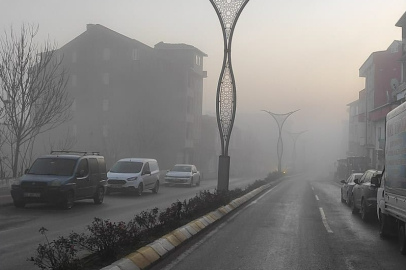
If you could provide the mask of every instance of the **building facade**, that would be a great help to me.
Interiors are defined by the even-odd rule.
[[[170,168],[176,163],[197,163],[197,151],[200,141],[200,135],[202,112],[203,81],[207,74],[203,69],[203,58],[208,55],[191,45],[158,43],[153,48],[98,24],[88,24],[86,31],[62,47],[57,52],[58,57],[63,57],[63,64],[68,70],[70,77],[67,88],[73,100],[72,107],[72,120],[50,133],[52,138],[60,137],[61,133],[68,133],[77,140],[74,149],[81,150],[99,151],[105,156],[110,167],[118,159],[126,157],[143,157],[156,158],[162,168]]]

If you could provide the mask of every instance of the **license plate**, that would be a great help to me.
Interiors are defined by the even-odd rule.
[[[40,193],[24,193],[24,197],[40,197]]]
[[[112,184],[108,187],[115,188],[120,188],[123,186],[119,184]]]

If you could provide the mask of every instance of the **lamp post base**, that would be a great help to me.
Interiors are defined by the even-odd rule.
[[[230,158],[229,156],[221,155],[219,156],[218,175],[218,181],[217,190],[220,191],[228,191],[229,187],[229,176],[230,162]]]

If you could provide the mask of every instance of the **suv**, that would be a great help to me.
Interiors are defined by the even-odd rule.
[[[101,204],[103,201],[107,183],[106,166],[104,157],[97,152],[54,151],[53,151],[48,155],[37,158],[30,168],[26,170],[24,175],[19,178],[11,187],[11,193],[15,207],[23,207],[28,203],[42,202],[51,203],[58,203],[65,209],[71,209],[75,200],[88,199],[93,199],[95,204]]]
[[[381,175],[382,177],[382,172],[377,170],[367,170],[359,180],[357,179],[353,181],[357,184],[353,187],[352,194],[352,200],[351,198],[352,206],[352,213],[355,214],[360,211],[361,217],[365,222],[368,218],[371,213],[376,213],[377,201],[377,192],[378,186],[374,184],[378,179],[380,181]],[[374,183],[371,183],[371,180],[373,180]]]
[[[137,195],[141,196],[144,190],[149,189],[154,193],[158,193],[160,183],[159,179],[160,173],[158,164],[155,159],[135,158],[125,158],[127,159],[122,159],[116,162],[116,164],[111,168],[107,174],[108,181],[107,188],[107,194],[113,191],[135,191]]]

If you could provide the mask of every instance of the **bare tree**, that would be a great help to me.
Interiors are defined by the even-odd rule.
[[[2,90],[0,101],[5,107],[4,122],[11,135],[9,142],[13,177],[17,176],[22,148],[26,143],[30,144],[38,134],[52,129],[70,119],[69,109],[71,105],[66,89],[66,85],[68,77],[66,70],[62,66],[62,58],[56,56],[56,45],[47,41],[39,48],[34,41],[40,27],[23,24],[18,34],[11,27],[0,40],[0,86]]]

